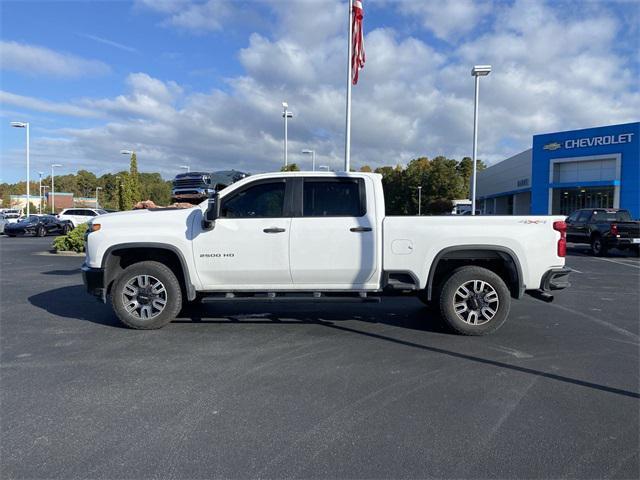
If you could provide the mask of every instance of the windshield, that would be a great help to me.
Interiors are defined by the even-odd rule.
[[[594,212],[592,219],[593,222],[625,222],[632,221],[631,215],[627,210],[611,211],[606,211],[598,210]]]
[[[102,209],[97,209],[99,210],[96,210],[100,215],[105,214],[109,213],[108,212]]]
[[[37,216],[29,216],[22,221],[25,223],[36,223],[39,221],[39,217]]]

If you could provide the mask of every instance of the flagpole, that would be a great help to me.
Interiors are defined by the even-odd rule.
[[[351,124],[351,98],[352,76],[352,59],[353,51],[352,38],[353,34],[352,29],[353,5],[353,0],[348,0],[349,12],[348,19],[348,53],[347,64],[348,62],[346,105],[345,145],[345,164],[344,168],[347,173],[350,169]]]

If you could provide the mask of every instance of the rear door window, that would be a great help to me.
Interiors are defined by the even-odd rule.
[[[315,179],[305,179],[303,190],[303,217],[360,217],[366,214],[366,208],[364,194],[364,183],[362,179],[335,180]]]

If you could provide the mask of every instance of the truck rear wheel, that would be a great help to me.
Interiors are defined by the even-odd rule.
[[[602,239],[600,235],[594,235],[591,241],[591,248],[593,255],[598,256],[605,256],[607,253],[607,248]]]
[[[509,312],[511,299],[509,289],[503,280],[495,273],[485,268],[474,266],[467,266],[455,269],[441,287],[439,303],[442,316],[444,320],[456,333],[466,335],[484,335],[496,330],[505,322]]]
[[[126,268],[113,285],[111,292],[111,300],[114,311],[122,323],[131,328],[138,329],[158,329],[171,322],[178,314],[182,306],[182,295],[180,285],[173,271],[163,264],[153,261],[143,261],[132,265]]]

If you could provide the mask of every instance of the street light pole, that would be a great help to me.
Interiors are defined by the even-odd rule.
[[[181,165],[180,168],[182,168],[186,170],[186,173],[189,173],[190,171],[190,166],[188,165]]]
[[[293,118],[293,113],[288,110],[288,104],[286,101],[282,103],[283,109],[283,113],[282,115],[284,119],[284,166],[287,167],[288,165],[288,118]]]
[[[30,126],[28,122],[11,122],[11,126],[17,128],[25,128],[26,132],[26,167],[27,171],[26,180],[26,213],[28,217],[30,213],[30,129],[29,131]]]
[[[311,150],[305,149],[307,150],[302,150],[302,153],[305,154],[311,154],[312,158],[312,171],[315,171],[315,150]]]
[[[55,190],[54,171],[54,167],[60,167],[63,165],[59,164],[51,164],[51,214],[55,214]]]
[[[101,188],[103,187],[96,187],[96,193],[95,197],[96,197],[95,203],[95,207],[96,209],[99,208],[98,195],[98,191],[103,189]]]
[[[421,216],[421,194],[422,186],[418,186],[418,216]]]
[[[40,171],[38,172],[39,176],[39,214],[42,214],[42,205],[43,201],[42,192],[42,178],[43,172]]]
[[[475,215],[476,209],[476,197],[477,161],[477,145],[478,123],[479,90],[479,80],[481,76],[487,76],[491,71],[491,65],[475,65],[470,73],[475,77],[474,113],[473,140],[473,146],[472,159],[473,165],[472,184],[471,188],[472,192],[471,196],[472,198],[472,208],[471,215]]]

